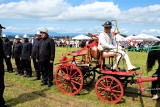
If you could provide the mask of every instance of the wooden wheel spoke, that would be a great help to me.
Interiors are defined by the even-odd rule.
[[[60,87],[62,88],[65,84],[65,81]]]
[[[110,101],[113,101],[113,99],[111,95],[110,97]]]
[[[64,79],[60,78],[62,79],[57,79],[57,82],[64,82]]]
[[[118,99],[118,96],[116,94],[112,93],[112,95],[116,98],[114,99]]]
[[[72,93],[72,87],[70,85],[70,93]]]
[[[75,72],[71,75],[71,79],[73,77],[78,73],[80,72],[77,71]]]
[[[103,87],[98,87],[98,89],[102,89],[105,90],[105,88]]]
[[[74,80],[77,80],[81,78],[81,76],[76,76],[78,77],[73,77],[70,79]]]
[[[112,92],[117,93],[121,93],[121,91],[116,90],[112,90]]]
[[[70,81],[73,82],[79,85],[80,85],[82,84],[76,81],[72,80]]]
[[[105,89],[107,87],[101,82],[103,81],[99,82]]]
[[[73,66],[71,66],[70,69],[70,73],[69,74],[71,75],[73,70]]]
[[[57,74],[58,76],[63,77],[65,75],[63,74]]]
[[[66,72],[67,75],[68,73],[68,66],[65,66]]]
[[[106,77],[105,80],[107,87],[108,85],[108,81]]]
[[[73,89],[78,90],[78,89],[74,84],[72,81],[71,83],[73,87]]]
[[[67,84],[65,90],[68,91],[69,86]]]
[[[105,91],[102,91],[98,93],[102,94],[100,95],[105,95]]]
[[[60,68],[62,74],[66,74],[62,68]]]
[[[113,82],[113,78],[110,83],[110,88]]]
[[[119,87],[118,83],[117,85],[116,85],[110,88],[113,89],[117,87]]]
[[[104,99],[107,99],[108,95],[107,93],[104,97]]]

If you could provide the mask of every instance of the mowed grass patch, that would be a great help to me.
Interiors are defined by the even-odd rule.
[[[14,74],[16,73],[10,73],[6,72],[5,77],[5,81],[6,87],[4,95],[6,102],[7,105],[10,105],[14,107],[77,107],[128,107],[143,107],[141,106],[148,107],[158,107],[159,103],[160,102],[151,100],[151,96],[150,91],[146,91],[142,93],[142,97],[137,93],[139,93],[138,88],[138,84],[130,85],[129,84],[121,102],[117,104],[108,104],[103,102],[97,98],[95,91],[94,84],[97,80],[97,77],[94,83],[92,85],[82,89],[80,93],[80,94],[74,96],[68,95],[66,95],[60,92],[55,85],[55,82],[53,87],[49,88],[46,86],[40,86],[41,81],[33,81],[34,77],[32,78],[28,78],[17,75]],[[146,69],[146,67],[147,53],[143,52],[128,52],[130,58],[133,65],[141,67],[141,70],[137,71],[137,73],[141,71],[144,73],[143,77],[151,76],[155,71],[157,67],[157,63],[151,72],[147,74]],[[58,48],[60,47],[56,48],[56,53],[55,62],[53,63],[58,63],[63,52],[67,54],[70,51],[77,50],[79,49],[73,48]],[[144,83],[145,88],[150,88],[151,84],[152,83]],[[58,65],[54,65],[54,71],[55,72]],[[12,60],[14,68],[15,68],[14,60]],[[35,74],[34,70],[32,65],[32,69],[34,73]],[[122,68],[123,67],[123,63],[121,63]]]

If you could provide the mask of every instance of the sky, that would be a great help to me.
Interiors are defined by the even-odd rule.
[[[50,32],[65,33],[78,33],[87,34],[88,32],[97,34],[103,31],[102,22],[114,20],[117,20],[117,22],[120,33],[128,35],[133,35],[133,34],[137,35],[142,33],[151,35],[156,36],[160,36],[160,0],[0,0],[0,23],[7,28],[3,31],[5,32],[22,33],[35,34],[39,28],[46,27]],[[113,31],[115,26],[115,24],[113,21]]]

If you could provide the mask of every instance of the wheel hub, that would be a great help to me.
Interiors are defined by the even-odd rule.
[[[70,76],[67,74],[66,73],[65,78],[68,82],[69,81],[71,80]]]
[[[111,92],[111,88],[110,87],[106,87],[105,90],[106,91]]]

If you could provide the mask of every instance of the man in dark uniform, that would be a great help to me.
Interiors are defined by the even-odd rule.
[[[15,41],[13,45],[13,51],[12,56],[15,60],[16,65],[17,69],[17,74],[23,75],[22,68],[21,60],[20,56],[21,58],[22,46],[22,42],[21,44],[19,35],[16,35],[15,37]]]
[[[0,107],[3,107],[5,103],[3,96],[4,91],[5,87],[4,82],[4,68],[3,61],[4,55],[3,46],[3,42],[1,38],[2,30],[3,29],[5,29],[5,27],[2,27],[0,23]]]
[[[41,38],[42,38],[40,42],[40,44],[38,50],[39,50],[38,59],[40,66],[40,67],[42,74],[42,84],[40,85],[47,85],[48,83],[48,87],[51,87],[53,84],[53,66],[55,55],[55,45],[53,39],[49,38],[48,31],[46,28],[43,28],[39,30],[41,33]]]
[[[32,49],[32,54],[31,55],[33,63],[36,73],[36,79],[34,80],[40,80],[41,76],[41,73],[39,68],[39,64],[36,60],[36,57],[38,53],[38,47],[40,42],[41,36],[41,34],[38,30],[37,33],[35,35],[36,37],[33,42]]]
[[[7,69],[7,71],[11,73],[12,72],[13,72],[12,64],[11,61],[12,47],[12,42],[8,39],[7,35],[4,34],[2,35],[3,43],[4,57],[6,63]]]
[[[32,49],[32,45],[29,41],[29,39],[28,41],[29,37],[26,33],[23,37],[24,41],[22,50],[22,54],[21,58],[22,62],[22,72],[26,71],[25,76],[26,77],[32,77],[31,61],[31,55]]]

